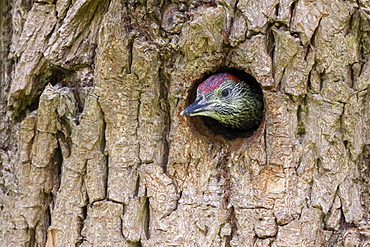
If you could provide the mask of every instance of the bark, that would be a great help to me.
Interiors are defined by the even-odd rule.
[[[363,0],[354,1],[262,0],[171,1],[65,0],[6,0],[0,2],[0,88],[0,241],[5,246],[322,246],[370,246],[369,206],[370,120],[370,53],[370,2]],[[231,138],[206,124],[205,119],[180,116],[180,112],[190,103],[197,85],[212,73],[229,70],[247,73],[255,78],[263,90],[265,107],[263,123],[255,132],[233,134]]]

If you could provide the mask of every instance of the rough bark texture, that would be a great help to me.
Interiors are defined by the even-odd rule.
[[[370,204],[370,90],[370,2],[363,0],[295,0],[138,1],[98,0],[6,0],[0,2],[0,89],[0,241],[3,246],[301,246],[370,246],[369,208]],[[230,68],[243,71],[255,77],[263,89],[265,106],[264,122],[251,137],[227,139],[207,128],[202,119],[180,116],[179,112],[187,105],[197,83],[208,75]]]

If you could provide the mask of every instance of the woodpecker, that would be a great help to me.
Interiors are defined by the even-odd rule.
[[[236,76],[230,73],[219,73],[209,77],[198,86],[197,93],[195,101],[186,108],[180,113],[181,115],[198,116],[203,116],[210,117],[218,121],[223,127],[232,129],[245,130],[253,129],[258,127],[261,121],[263,112],[263,102],[261,90],[258,90]]]

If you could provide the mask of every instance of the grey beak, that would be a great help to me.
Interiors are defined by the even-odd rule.
[[[206,101],[205,103],[203,98],[201,98],[195,101],[186,108],[179,114],[184,115],[190,115],[190,116],[195,114],[209,110],[210,108],[211,103],[207,102]]]

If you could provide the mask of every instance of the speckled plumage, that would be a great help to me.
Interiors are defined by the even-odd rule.
[[[245,130],[256,128],[261,122],[263,111],[263,101],[261,93],[246,82],[241,80],[233,74],[227,73],[220,73],[210,77],[200,84],[197,89],[197,95],[194,102],[181,112],[182,115],[187,115],[194,116],[198,115],[210,117],[215,119],[222,125],[227,128]]]

